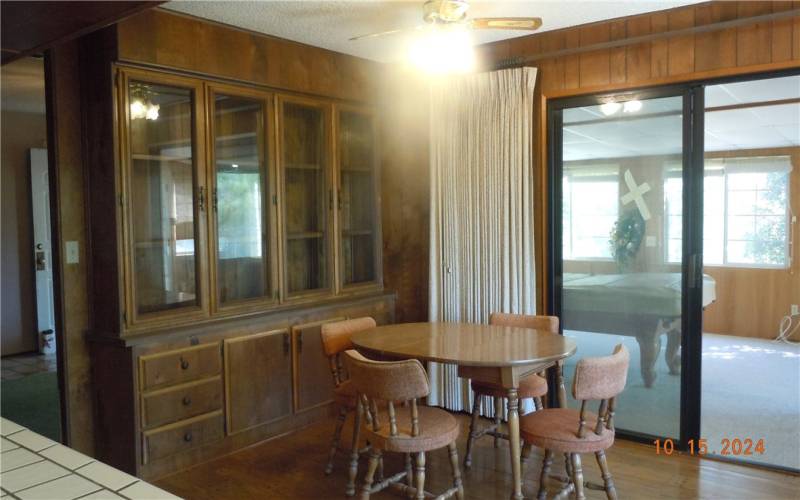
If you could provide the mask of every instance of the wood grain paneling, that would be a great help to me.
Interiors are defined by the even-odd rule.
[[[152,9],[126,19],[118,25],[120,60],[153,65],[201,73],[208,75],[265,85],[276,88],[359,101],[371,101],[377,94],[377,77],[380,67],[377,63],[319,48],[226,26],[159,9]]]

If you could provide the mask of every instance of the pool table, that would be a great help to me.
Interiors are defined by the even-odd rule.
[[[681,273],[586,274],[564,273],[563,278],[561,319],[564,329],[622,335],[635,337],[639,345],[641,374],[646,386],[651,387],[656,379],[655,364],[660,351],[662,333],[667,335],[665,359],[671,373],[677,374],[680,370]],[[716,300],[715,281],[710,275],[703,275],[703,309]]]

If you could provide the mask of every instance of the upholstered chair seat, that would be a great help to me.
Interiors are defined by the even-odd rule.
[[[354,410],[357,405],[357,392],[355,387],[350,380],[346,380],[334,389],[335,400],[337,404],[345,407],[349,410]]]
[[[381,423],[380,427],[376,432],[368,428],[366,435],[369,442],[385,451],[407,453],[416,453],[422,451],[429,451],[445,447],[457,439],[459,432],[459,424],[456,418],[444,410],[423,406],[419,406],[418,411],[419,425],[420,431],[418,436],[412,436],[412,425],[410,412],[404,411],[398,411],[396,416],[397,436],[391,436],[389,420],[384,419]]]
[[[584,438],[579,438],[576,434],[580,420],[580,411],[573,409],[554,408],[532,413],[520,418],[520,428],[521,436],[525,442],[537,447],[563,453],[594,453],[608,448],[614,443],[614,431],[603,427],[601,433],[587,432]],[[585,412],[585,419],[589,422],[596,422],[598,417],[595,413]]]
[[[548,385],[546,380],[540,376],[535,374],[522,379],[518,388],[518,396],[520,399],[533,398],[540,398],[546,395],[548,391]],[[490,383],[483,382],[471,381],[471,387],[474,392],[481,395],[500,398],[506,397],[508,390],[502,386]]]

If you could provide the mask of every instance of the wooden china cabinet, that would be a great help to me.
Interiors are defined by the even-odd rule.
[[[91,254],[96,286],[92,302],[96,311],[90,336],[96,411],[96,444],[98,459],[150,479],[290,430],[329,414],[333,388],[318,334],[323,323],[370,314],[381,324],[394,321],[394,295],[382,290],[377,149],[374,114],[368,107],[258,86],[232,83],[124,64],[113,64],[113,90],[106,100],[98,98],[88,113],[114,112],[114,127],[88,127],[99,145],[111,140],[115,148],[100,148],[89,163],[92,221],[104,223],[102,230],[92,231]],[[94,84],[102,97],[103,81]]]

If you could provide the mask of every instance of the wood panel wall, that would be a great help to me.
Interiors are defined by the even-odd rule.
[[[539,311],[546,310],[544,276],[548,233],[546,224],[547,204],[546,110],[548,100],[554,98],[668,84],[796,67],[800,67],[800,16],[796,15],[773,21],[754,21],[750,18],[800,8],[800,2],[711,2],[510,39],[480,46],[479,55],[485,69],[528,65],[539,69],[536,141],[537,215],[536,235],[537,249],[537,280]],[[419,175],[428,175],[427,156],[421,155],[406,160],[421,163],[413,166],[403,162],[403,170],[418,172],[418,175],[397,177],[401,184],[392,184],[392,190],[405,192],[408,198],[429,200],[428,186],[420,181]],[[427,225],[406,224],[401,229],[404,233],[385,240],[386,254],[400,253],[400,243],[417,242],[427,250],[429,235]],[[399,295],[397,308],[414,317],[427,317],[428,300]],[[407,134],[416,135],[428,130],[428,123],[420,121],[395,128],[391,138],[397,144],[382,146],[401,148]],[[427,277],[427,252],[426,259],[394,263],[403,267],[392,271],[398,275]],[[649,35],[653,37],[645,42],[592,50],[593,45]],[[672,38],[668,32],[693,27],[701,32]],[[426,99],[413,87],[403,90],[418,99]],[[714,24],[736,21],[737,25],[714,30]],[[392,232],[392,225],[385,223],[385,234]],[[528,63],[516,58],[536,58]],[[566,54],[567,50],[585,50]]]
[[[293,91],[359,101],[372,101],[377,95],[379,64],[363,59],[203,20],[189,16],[159,9],[152,9],[127,19],[117,25],[119,60],[147,64],[258,84]]]

